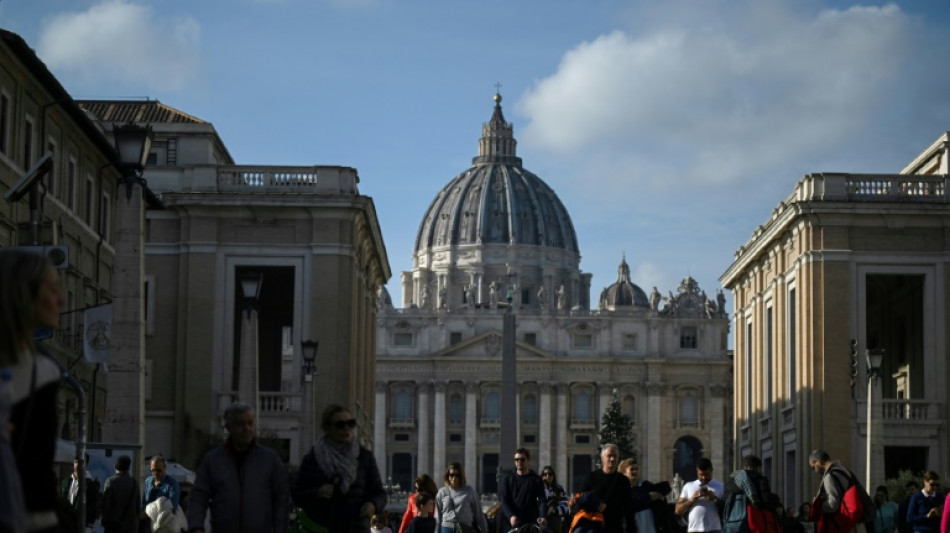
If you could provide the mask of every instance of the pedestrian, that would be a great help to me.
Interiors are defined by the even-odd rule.
[[[634,458],[627,458],[620,462],[618,469],[630,482],[632,497],[632,502],[638,533],[657,533],[656,521],[653,509],[653,502],[664,497],[654,491],[654,485],[649,481],[640,479],[640,471],[638,461]]]
[[[172,505],[172,513],[176,512],[180,504],[181,491],[177,480],[167,475],[167,463],[162,455],[154,455],[149,462],[151,475],[147,477],[144,483],[144,489],[142,503],[142,509],[150,503],[162,496],[167,497]]]
[[[415,505],[418,511],[417,516],[412,519],[407,529],[407,533],[435,533],[437,524],[433,515],[435,511],[435,503],[434,498],[431,494],[424,492],[419,492],[415,498]]]
[[[940,485],[940,476],[931,469],[923,473],[924,483],[923,489],[914,494],[910,501],[906,520],[912,525],[914,533],[939,533],[944,497],[939,491]]]
[[[544,484],[544,515],[548,524],[548,529],[556,533],[563,531],[570,522],[569,496],[565,490],[557,481],[556,474],[552,466],[547,465],[542,468],[540,476]]]
[[[742,531],[754,531],[753,524],[768,524],[767,529],[778,530],[780,521],[784,520],[784,509],[774,501],[768,479],[762,473],[762,461],[757,456],[749,455],[743,459],[743,467],[732,474],[726,484],[723,499],[724,503],[721,515],[723,533],[738,533]]]
[[[87,454],[83,466],[78,459],[73,459],[73,472],[60,483],[60,497],[67,502],[74,515],[78,519],[80,509],[79,504],[79,496],[80,476],[84,478],[85,492],[84,498],[85,504],[85,527],[91,528],[97,518],[99,511],[98,501],[100,485],[98,481],[92,478],[85,468],[89,462]]]
[[[840,513],[842,501],[848,489],[857,484],[857,479],[851,471],[843,467],[839,460],[832,461],[828,453],[823,450],[814,450],[809,456],[809,465],[814,472],[822,475],[822,479],[816,496],[812,503],[811,514],[817,517],[815,530],[819,533],[846,533],[851,530],[860,533],[866,533],[866,526],[860,520],[849,527],[842,527]],[[852,506],[857,504],[853,501]]]
[[[115,473],[106,480],[102,497],[101,508],[101,523],[106,533],[134,533],[138,530],[139,518],[139,489],[135,481],[129,474],[131,463],[130,457],[126,455],[120,455],[114,465]]]
[[[523,525],[536,523],[543,526],[547,524],[544,514],[544,481],[530,468],[530,454],[526,448],[518,448],[514,453],[515,471],[508,474],[503,481],[499,491],[499,497],[506,522],[513,528],[517,528]]]
[[[44,254],[16,249],[0,249],[0,383],[0,389],[10,407],[8,420],[4,420],[0,432],[10,431],[9,439],[21,487],[25,514],[20,516],[28,531],[54,531],[57,525],[57,485],[55,473],[51,470],[59,428],[57,399],[63,369],[32,339],[35,331],[42,328],[58,328],[63,296],[58,273]],[[18,522],[17,514],[6,515]],[[8,483],[15,480],[14,476],[5,478]]]
[[[416,505],[416,495],[421,492],[425,492],[433,496],[437,493],[438,489],[435,482],[432,477],[427,474],[423,473],[418,475],[413,482],[414,489],[413,493],[409,495],[407,502],[407,509],[403,515],[400,527],[398,533],[404,533],[412,519],[419,514]]]
[[[444,485],[436,495],[436,521],[440,528],[440,533],[455,533],[457,524],[464,533],[470,533],[475,527],[479,531],[487,531],[488,527],[483,513],[478,495],[472,487],[468,485],[461,464],[453,461],[448,467],[444,477]]]
[[[897,533],[913,533],[913,528],[912,524],[908,522],[907,517],[910,501],[914,494],[918,492],[920,488],[916,480],[910,480],[905,483],[905,495],[899,504],[896,518],[895,519],[897,529]]]
[[[371,524],[370,533],[393,533],[389,525],[386,513],[379,513],[371,516]]]
[[[206,512],[210,510],[210,523],[212,531],[250,533],[284,533],[288,532],[289,504],[289,491],[287,475],[279,456],[274,450],[256,442],[255,410],[246,403],[235,402],[225,410],[224,419],[228,437],[225,443],[207,453],[198,467],[195,484],[190,494],[187,516],[189,531],[203,533]]]
[[[385,512],[386,494],[376,462],[372,452],[360,445],[355,436],[356,422],[349,410],[339,404],[331,404],[322,412],[321,425],[324,434],[319,437],[302,461],[293,490],[293,499],[296,505],[302,508],[312,520],[335,532],[369,533],[371,516]]]
[[[898,509],[897,503],[889,500],[887,486],[881,485],[876,488],[874,500],[876,506],[874,526],[874,533],[893,533],[895,526],[895,520]]]
[[[604,504],[603,515],[604,520],[603,531],[607,533],[621,533],[624,529],[624,522],[628,533],[636,533],[635,515],[631,503],[633,497],[629,481],[625,476],[617,471],[619,459],[619,448],[614,444],[607,443],[603,445],[600,457],[601,461],[601,468],[590,472],[580,487],[580,493],[591,492],[595,493],[600,503]],[[590,501],[589,497],[584,499]]]
[[[676,515],[687,515],[687,533],[718,532],[722,527],[718,507],[724,495],[724,487],[723,483],[713,478],[713,464],[708,458],[700,458],[696,465],[697,479],[685,484],[675,508]]]

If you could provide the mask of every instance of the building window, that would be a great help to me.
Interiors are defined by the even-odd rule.
[[[744,391],[746,424],[751,423],[752,407],[752,343],[753,329],[752,322],[748,321],[746,325],[746,336],[744,344],[745,351],[744,364]]]
[[[394,434],[394,441],[397,442],[409,442],[410,440],[410,435],[406,433],[398,433]]]
[[[102,197],[100,220],[100,225],[101,223],[100,231],[106,242],[111,242],[111,238],[112,234],[111,230],[112,226],[111,213],[111,198],[109,194],[103,192]]]
[[[450,332],[450,345],[454,345],[459,344],[462,340],[462,333],[460,332]]]
[[[695,327],[683,327],[681,331],[680,340],[680,349],[696,349],[698,344],[697,339],[697,332]]]
[[[573,419],[581,421],[589,421],[593,419],[591,395],[588,391],[579,391],[574,394],[574,414]]]
[[[624,395],[622,405],[622,413],[627,416],[635,423],[636,419],[636,403],[634,395],[626,394],[628,395]]]
[[[95,191],[94,183],[92,179],[87,177],[86,182],[85,193],[84,218],[87,225],[91,227],[93,222],[95,205],[94,205],[96,196]]]
[[[462,434],[458,433],[450,433],[449,436],[449,442],[452,443],[459,443],[463,442],[463,438]]]
[[[680,398],[680,426],[696,427],[698,421],[697,404],[695,396],[691,393],[687,393]]]
[[[75,211],[76,205],[76,174],[77,166],[75,158],[70,157],[67,162],[66,189],[66,203],[71,210]]]
[[[797,356],[796,351],[797,347],[796,312],[796,289],[793,287],[788,290],[787,333],[787,358],[788,394],[789,402],[792,403],[795,395],[797,384]]]
[[[536,346],[537,337],[537,333],[525,333],[523,339],[525,343],[532,346]]]
[[[413,346],[413,334],[405,332],[394,332],[393,342],[395,346]]]
[[[8,154],[10,111],[10,104],[9,97],[5,94],[0,94],[0,153]]]
[[[591,348],[593,344],[593,338],[591,334],[572,334],[573,348]]]
[[[531,289],[529,288],[525,288],[522,290],[521,299],[521,304],[523,305],[527,305],[531,303]]]
[[[766,307],[765,326],[765,341],[764,374],[763,378],[765,386],[765,396],[764,400],[765,408],[765,416],[770,416],[773,397],[773,359],[774,355],[773,350],[773,307],[770,305]]]
[[[625,334],[623,337],[623,349],[628,351],[632,351],[637,350],[637,334]]]
[[[56,160],[56,156],[57,152],[55,143],[51,141],[48,144],[47,149],[51,155],[52,164],[47,173],[46,179],[47,193],[51,196],[55,196],[56,192],[56,171],[57,167]]]
[[[485,393],[484,399],[483,414],[482,418],[490,420],[500,420],[500,393],[496,390],[491,390]]]
[[[28,169],[31,167],[33,160],[33,149],[34,143],[33,123],[31,119],[27,118],[24,125],[23,164],[23,169]]]
[[[524,397],[523,408],[523,420],[525,424],[537,424],[538,420],[537,401],[535,394],[528,394]]]
[[[459,393],[452,393],[449,398],[449,422],[452,424],[461,424],[464,419],[464,406],[462,398]]]
[[[533,434],[525,434],[523,438],[523,442],[526,444],[534,444],[536,441],[536,436]]]
[[[413,418],[412,413],[412,400],[409,391],[401,390],[394,395],[393,410],[393,415],[395,419],[407,420]]]
[[[575,444],[589,444],[590,442],[590,436],[588,435],[576,435],[574,441],[575,439]]]

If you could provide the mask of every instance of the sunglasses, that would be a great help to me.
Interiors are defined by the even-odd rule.
[[[460,474],[451,472],[446,475],[450,478],[459,477],[459,475]]]
[[[350,419],[348,420],[340,420],[336,421],[332,424],[336,429],[341,430],[348,428],[352,429],[356,427],[357,424],[355,419]]]
[[[526,458],[522,457],[515,457],[514,460],[516,462],[522,462],[526,460]]]
[[[541,475],[541,477],[553,477],[553,473],[549,472],[543,472]]]

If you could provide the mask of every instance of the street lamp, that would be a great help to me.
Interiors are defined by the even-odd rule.
[[[258,304],[263,275],[261,272],[249,271],[244,271],[239,276],[239,282],[241,289],[244,304],[244,308],[249,319],[252,310],[258,310]]]
[[[867,380],[867,427],[866,450],[866,486],[876,486],[871,483],[877,483],[883,479],[884,473],[883,439],[883,419],[881,411],[882,398],[880,369],[885,355],[885,350],[880,348],[866,350]]]
[[[126,193],[127,199],[131,199],[133,186],[137,183],[144,185],[144,181],[141,176],[149,153],[152,140],[152,131],[149,125],[143,126],[130,122],[123,125],[113,124],[113,130],[115,146],[119,156],[119,168],[122,173],[122,179],[126,186]]]
[[[319,344],[319,341],[307,340],[301,341],[301,350],[303,361],[303,373],[305,381],[312,381],[312,378],[315,371],[315,360]]]

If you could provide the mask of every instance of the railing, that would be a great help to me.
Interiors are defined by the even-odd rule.
[[[258,395],[259,409],[262,416],[272,416],[284,413],[292,413],[297,414],[302,413],[302,399],[300,393],[289,392],[258,391]],[[237,391],[218,392],[218,408],[222,411],[232,403],[236,402],[241,397]]]
[[[358,176],[355,169],[343,167],[288,166],[223,166],[217,168],[217,188],[222,191],[259,192],[313,192],[347,194],[358,194],[357,188]]]
[[[947,195],[948,191],[947,176],[941,175],[866,174],[844,174],[823,173],[809,175],[801,181],[796,189],[783,204],[801,201],[815,201],[900,202],[923,202],[942,203],[950,200]]]
[[[904,197],[944,197],[946,188],[944,177],[938,177],[908,176],[904,177],[896,176],[849,176],[846,180],[846,188],[850,197],[889,197],[890,199]]]
[[[500,428],[500,418],[481,418],[479,426],[482,428],[489,428],[493,429],[496,428]]]
[[[935,420],[940,418],[938,403],[925,400],[895,399],[886,399],[882,401],[882,417],[886,420]]]
[[[389,428],[411,428],[415,427],[415,418],[399,418],[391,417],[389,420]]]
[[[596,426],[596,420],[592,418],[572,418],[570,421],[570,429],[594,429]]]

